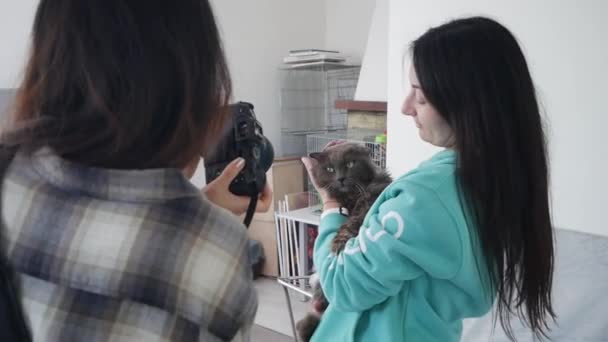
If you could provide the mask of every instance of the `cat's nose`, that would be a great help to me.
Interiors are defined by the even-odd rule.
[[[344,184],[344,181],[347,179],[345,177],[342,177],[338,178],[338,181],[342,184]]]

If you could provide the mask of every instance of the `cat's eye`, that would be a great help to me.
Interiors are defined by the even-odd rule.
[[[353,161],[349,161],[346,165],[347,168],[352,168],[354,166],[354,162]]]
[[[335,171],[333,167],[327,167],[326,170],[331,173],[333,173]]]

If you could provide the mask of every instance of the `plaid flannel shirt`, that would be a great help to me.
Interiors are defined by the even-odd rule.
[[[7,171],[3,186],[2,205],[9,259],[19,273],[24,309],[35,341],[206,341],[249,340],[249,333],[257,307],[257,301],[248,260],[246,231],[240,222],[226,211],[211,204],[177,169],[126,171],[89,168],[60,159],[47,148],[32,154],[18,153]]]

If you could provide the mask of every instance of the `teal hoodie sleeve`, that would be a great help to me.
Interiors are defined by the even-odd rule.
[[[425,273],[437,279],[448,279],[456,275],[462,263],[462,248],[461,237],[456,224],[444,204],[433,190],[418,184],[402,180],[391,185],[378,199],[368,213],[358,236],[348,241],[344,250],[338,256],[331,252],[331,241],[341,225],[347,218],[338,213],[328,212],[322,216],[314,251],[314,261],[326,297],[339,311],[363,311],[383,302],[389,297],[396,295],[406,281],[414,279]]]

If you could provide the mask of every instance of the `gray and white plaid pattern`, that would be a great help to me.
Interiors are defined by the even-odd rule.
[[[9,168],[4,182],[2,204],[9,258],[21,275],[25,311],[36,341],[213,341],[246,340],[257,308],[257,301],[248,261],[246,232],[244,226],[228,212],[211,204],[177,169],[129,171],[88,168],[63,160],[46,148],[33,154],[19,153]]]

